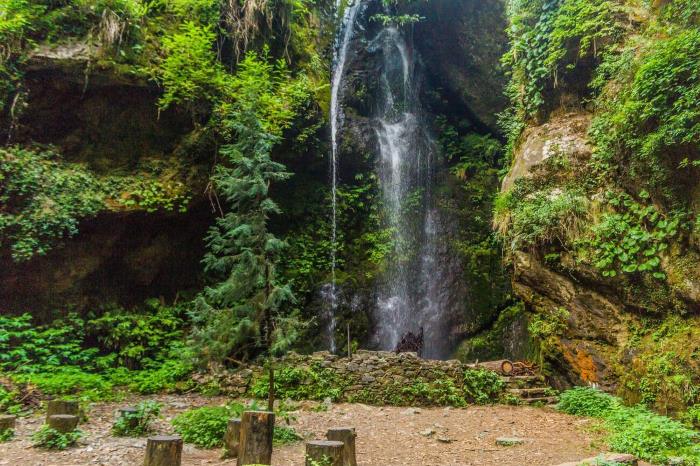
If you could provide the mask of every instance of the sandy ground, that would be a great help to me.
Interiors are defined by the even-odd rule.
[[[339,404],[321,412],[301,408],[290,423],[305,439],[322,438],[329,427],[351,426],[356,428],[358,461],[361,466],[390,466],[409,465],[432,466],[480,465],[487,466],[551,466],[596,455],[604,446],[589,420],[568,416],[547,408],[513,407],[505,406],[471,407],[465,409],[372,407],[359,404]],[[38,414],[30,418],[19,419],[15,440],[0,444],[0,466],[142,465],[146,439],[117,438],[110,436],[110,430],[116,409],[139,400],[120,403],[100,403],[91,407],[88,422],[80,427],[86,433],[79,445],[63,452],[49,452],[31,447],[30,435],[43,424],[43,417]],[[157,433],[172,433],[169,421],[177,413],[192,407],[226,403],[225,398],[207,398],[196,396],[165,396],[158,398],[164,405],[162,418],[155,425]],[[234,465],[236,460],[220,460],[220,450],[202,450],[185,444],[182,465]],[[304,444],[300,442],[276,449],[273,456],[273,466],[303,466]],[[503,436],[524,438],[524,445],[508,447],[495,446],[495,439]],[[304,403],[309,408],[314,405]]]

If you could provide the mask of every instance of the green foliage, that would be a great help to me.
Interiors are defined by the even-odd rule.
[[[700,462],[700,449],[697,444],[698,432],[688,429],[678,422],[651,412],[641,406],[631,407],[624,406],[619,399],[594,389],[580,387],[561,393],[558,409],[566,413],[603,419],[606,428],[610,434],[608,440],[610,448],[615,451],[633,454],[640,458],[657,463],[665,463],[671,457],[681,457],[693,464]]]
[[[226,431],[229,418],[239,417],[244,410],[244,406],[239,404],[233,405],[212,407],[207,406],[186,411],[176,416],[172,421],[175,431],[178,432],[186,443],[191,443],[202,448],[214,448],[222,445],[224,435]]]
[[[499,232],[507,241],[508,247],[513,251],[541,246],[556,242],[564,244],[579,231],[581,221],[587,216],[588,201],[585,195],[581,190],[573,188],[564,190],[557,188],[532,192],[522,189],[525,185],[525,181],[518,180],[515,187],[510,191],[504,192],[497,197],[495,204],[495,221],[499,228]]]
[[[163,39],[163,47],[166,57],[160,65],[160,79],[166,90],[160,100],[161,107],[166,108],[173,104],[185,104],[194,109],[199,105],[215,100],[222,91],[226,83],[226,75],[221,64],[217,62],[213,47],[216,36],[211,28],[201,26],[191,21],[182,24],[180,31]]]
[[[136,407],[136,412],[132,413],[126,413],[118,418],[113,425],[112,430],[113,434],[117,436],[139,437],[146,435],[151,432],[151,422],[159,416],[161,408],[160,403],[151,400],[147,400],[139,403]]]
[[[0,384],[0,412],[12,414],[19,414],[22,410],[22,406],[19,400],[19,390],[11,390],[7,388]]]
[[[0,369],[4,371],[29,372],[37,372],[46,368],[58,369],[64,366],[90,365],[98,351],[94,349],[83,349],[81,345],[84,337],[84,322],[73,315],[55,321],[49,326],[35,326],[32,322],[32,317],[29,313],[17,317],[0,316]]]
[[[483,369],[477,369],[473,370],[465,370],[463,383],[464,381],[463,389],[465,398],[469,401],[478,404],[486,404],[493,403],[499,400],[505,389],[505,384],[499,375],[495,372]]]
[[[162,306],[158,300],[148,300],[143,313],[128,313],[121,309],[106,312],[98,318],[87,321],[87,331],[97,340],[104,351],[116,354],[118,363],[130,369],[137,369],[155,362],[165,359],[172,345],[183,341],[184,335],[185,321],[182,310],[174,307]]]
[[[104,207],[104,195],[101,184],[89,171],[78,165],[60,163],[57,154],[50,151],[37,152],[16,147],[0,148],[0,237],[2,246],[10,246],[14,260],[18,261],[29,260],[32,256],[46,254],[55,240],[75,235],[78,231],[78,224],[81,219],[92,216]]]
[[[608,203],[614,208],[619,209],[622,213],[613,212],[604,214],[599,222],[591,228],[593,236],[588,244],[592,251],[594,265],[601,270],[604,276],[613,277],[620,271],[627,273],[642,272],[651,272],[655,278],[661,279],[665,278],[665,274],[659,270],[661,262],[660,254],[668,248],[670,242],[678,233],[681,220],[680,216],[666,217],[653,205],[642,205],[626,194],[608,193]],[[648,201],[649,195],[643,190],[639,197]]]
[[[81,430],[76,430],[66,433],[62,433],[46,425],[43,426],[43,427],[32,435],[33,446],[53,450],[63,450],[76,444],[82,435]]]
[[[341,398],[345,385],[344,381],[333,371],[319,366],[303,367],[281,366],[276,368],[275,375],[275,392],[278,398],[282,399],[303,400],[322,400],[329,398],[335,401]],[[261,399],[268,397],[269,378],[266,372],[251,383],[250,394],[256,398]]]
[[[276,446],[281,446],[297,442],[303,438],[291,427],[283,426],[275,426],[273,436],[273,444]]]
[[[41,372],[12,374],[12,380],[17,383],[27,383],[35,386],[43,393],[47,395],[78,395],[82,398],[90,400],[108,399],[115,395],[112,391],[114,386],[111,381],[101,374],[87,372],[75,366],[65,366],[58,368],[44,367]]]
[[[685,423],[692,427],[696,429],[700,428],[700,404],[696,404],[688,408],[688,410],[683,414],[682,419]]]
[[[0,430],[0,443],[6,442],[12,439],[15,435],[14,429],[3,429],[5,430]]]

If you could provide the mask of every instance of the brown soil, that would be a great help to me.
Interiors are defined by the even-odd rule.
[[[290,425],[306,438],[321,438],[328,427],[336,426],[354,426],[357,430],[357,448],[359,464],[363,466],[389,466],[410,465],[433,466],[463,465],[486,466],[549,466],[594,456],[602,445],[589,420],[568,416],[546,408],[497,406],[471,407],[465,409],[372,407],[359,404],[334,405],[326,411],[318,411],[317,403],[302,403]],[[0,445],[0,466],[141,465],[143,460],[145,439],[115,438],[109,433],[116,409],[139,401],[135,399],[120,403],[99,403],[91,407],[88,422],[80,426],[85,435],[78,446],[62,452],[49,452],[31,447],[30,436],[44,422],[40,414],[19,420],[15,439]],[[197,406],[223,404],[227,399],[193,396],[164,396],[157,399],[164,404],[163,417],[155,424],[159,433],[171,433],[170,420],[179,412]],[[182,465],[234,465],[236,460],[221,460],[219,450],[202,450],[185,444]],[[275,449],[273,466],[303,466],[304,446],[301,442]],[[523,445],[507,447],[495,446],[497,437],[517,437],[525,440]]]

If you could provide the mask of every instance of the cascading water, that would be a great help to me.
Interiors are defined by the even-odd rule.
[[[380,286],[377,301],[375,343],[380,348],[393,350],[404,335],[410,332],[424,335],[424,357],[443,357],[447,348],[446,335],[446,321],[441,312],[446,306],[445,300],[447,281],[444,276],[446,264],[441,264],[438,255],[438,244],[441,226],[432,190],[435,180],[435,147],[426,125],[420,102],[419,90],[421,82],[411,42],[395,26],[385,26],[371,44],[382,56],[379,99],[375,119],[375,130],[378,138],[380,154],[378,172],[381,188],[385,224],[392,231],[394,244],[393,253],[389,260],[384,282]]]
[[[422,333],[424,338],[423,357],[439,358],[446,356],[450,348],[449,329],[454,322],[455,306],[454,278],[457,270],[446,245],[447,228],[441,220],[433,190],[435,183],[436,151],[420,101],[421,74],[420,64],[415,55],[411,37],[393,25],[368,28],[366,32],[377,33],[371,38],[354,41],[353,36],[361,21],[363,7],[372,2],[359,1],[346,8],[336,49],[333,72],[330,115],[331,121],[333,220],[333,249],[332,254],[333,282],[325,287],[323,294],[329,310],[327,330],[331,349],[334,350],[335,316],[338,298],[335,283],[336,249],[338,138],[343,122],[341,104],[346,65],[353,46],[366,46],[367,57],[379,57],[379,61],[361,63],[377,77],[371,78],[374,98],[369,123],[377,138],[378,153],[376,169],[380,186],[383,224],[392,237],[392,248],[376,288],[373,340],[375,348],[394,350],[401,339],[407,332]]]
[[[336,275],[337,257],[337,197],[338,175],[338,132],[342,123],[342,110],[340,104],[341,90],[349,48],[353,35],[356,19],[362,3],[361,0],[356,0],[354,4],[347,6],[343,15],[338,42],[335,49],[333,65],[330,110],[331,135],[332,224],[331,261],[331,271],[332,275],[330,287],[326,287],[322,292],[324,299],[328,306],[327,327],[326,331],[329,342],[330,351],[335,352],[336,348],[334,336],[336,327],[337,297]],[[336,11],[340,11],[341,0],[336,0]]]

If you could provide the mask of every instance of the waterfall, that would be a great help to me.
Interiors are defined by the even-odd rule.
[[[384,27],[370,45],[382,58],[382,71],[379,77],[380,89],[374,125],[379,144],[378,172],[382,199],[384,221],[393,238],[393,253],[389,259],[384,279],[379,286],[376,308],[375,346],[392,351],[407,332],[424,333],[424,357],[443,357],[447,347],[445,321],[441,314],[446,307],[445,296],[450,295],[445,274],[447,265],[440,262],[438,251],[441,234],[441,224],[433,195],[435,155],[436,149],[427,127],[420,103],[419,91],[421,82],[411,42],[394,25]]]
[[[333,64],[331,94],[330,114],[331,132],[331,173],[332,209],[331,267],[332,280],[330,286],[323,290],[324,298],[329,308],[328,322],[326,331],[328,336],[330,351],[335,352],[336,348],[334,336],[336,325],[337,298],[336,276],[337,254],[337,197],[338,175],[338,132],[342,122],[342,109],[340,104],[341,90],[350,43],[352,39],[357,15],[361,5],[361,0],[356,0],[354,4],[346,7],[342,20],[339,38],[335,48]],[[336,0],[336,11],[340,11],[341,1]]]

